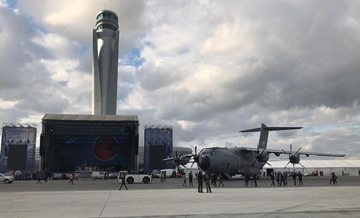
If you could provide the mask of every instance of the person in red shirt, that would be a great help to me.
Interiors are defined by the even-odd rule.
[[[69,183],[67,184],[70,184],[70,182],[73,186],[73,179],[74,175],[72,174],[70,174],[69,179]]]

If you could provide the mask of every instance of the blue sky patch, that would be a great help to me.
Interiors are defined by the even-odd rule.
[[[123,56],[120,61],[119,66],[133,66],[137,68],[142,65],[145,60],[144,58],[141,58],[140,53],[140,49],[136,47],[135,47],[132,49],[124,55]]]
[[[18,7],[15,6],[17,6],[18,0],[7,0],[7,3],[9,7],[10,8],[14,9]]]

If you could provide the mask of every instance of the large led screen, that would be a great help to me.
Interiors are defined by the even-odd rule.
[[[27,152],[27,145],[10,145],[9,147],[9,151],[7,167],[8,170],[26,170]]]
[[[165,145],[159,145],[153,146],[155,145],[151,146],[150,147],[150,168],[153,169],[158,169],[158,170],[166,168],[166,162],[162,161],[162,159],[166,158],[166,149]]]
[[[58,161],[59,163],[59,170],[61,171],[74,170],[74,166],[80,166],[84,164],[94,166],[98,166],[102,169],[106,167],[116,166],[116,168],[122,167],[126,168],[130,160],[131,145],[128,134],[121,136],[56,136],[56,146],[59,151],[58,153],[59,157]]]

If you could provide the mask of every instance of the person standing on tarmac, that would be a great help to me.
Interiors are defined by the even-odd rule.
[[[254,186],[254,182],[253,181],[254,177],[253,173],[250,173],[250,184],[252,188]]]
[[[44,182],[47,183],[48,179],[48,174],[49,173],[45,172],[44,177]]]
[[[186,173],[184,173],[183,176],[183,185],[182,186],[186,187],[187,186],[186,183]]]
[[[296,172],[293,172],[292,175],[294,183],[294,186],[296,186]]]
[[[257,187],[257,175],[255,172],[253,178],[254,186]]]
[[[249,184],[250,177],[249,173],[246,173],[245,176],[245,187],[248,187],[248,182]]]
[[[160,182],[163,182],[163,172],[161,172],[160,175]]]
[[[275,181],[274,183],[275,177],[274,172],[271,172],[271,179],[272,181],[271,186],[275,186]]]
[[[299,182],[299,186],[302,185],[303,185],[302,179],[302,175],[300,171],[298,171]]]
[[[212,193],[211,189],[211,185],[210,184],[211,178],[209,173],[206,173],[205,176],[205,181],[207,193],[210,193],[208,192]]]
[[[219,174],[219,188],[221,184],[224,188],[224,186],[222,176],[223,175]]]
[[[37,184],[41,184],[41,175],[39,171],[38,170],[37,177]]]
[[[332,174],[332,180],[334,185],[338,183],[337,180],[337,176],[334,171]]]
[[[282,174],[278,172],[277,174],[276,172],[276,176],[275,174],[278,186],[281,186],[281,182],[280,178],[281,180],[281,175],[279,174]]]
[[[288,185],[287,180],[287,172],[283,172],[283,182],[284,186]]]
[[[193,187],[193,180],[192,182],[193,175],[191,170],[189,174],[188,173],[189,181],[189,188],[190,186]]]
[[[198,184],[198,193],[203,193],[203,175],[201,171],[200,170],[197,176]]]
[[[126,189],[127,191],[128,189],[125,183],[125,174],[122,174],[121,179],[122,183],[121,181],[121,185],[119,189],[120,191],[122,187],[123,185]]]

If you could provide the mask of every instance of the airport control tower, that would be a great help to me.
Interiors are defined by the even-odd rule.
[[[92,72],[93,76],[92,103],[92,111],[93,115],[116,115],[117,97],[118,64],[119,36],[118,16],[113,12],[108,10],[103,10],[98,13],[96,19],[96,29],[93,30],[93,51]]]

